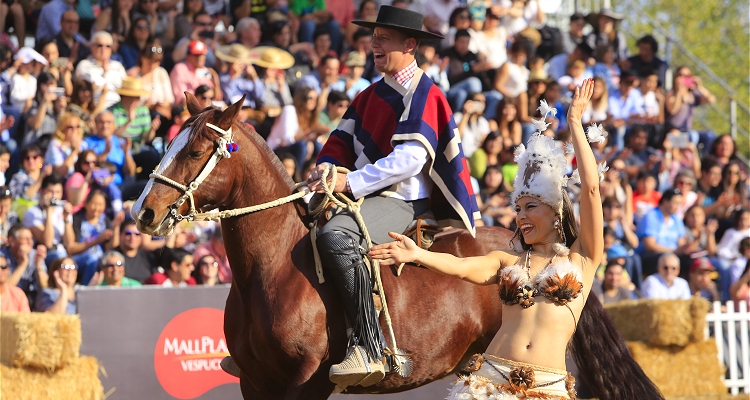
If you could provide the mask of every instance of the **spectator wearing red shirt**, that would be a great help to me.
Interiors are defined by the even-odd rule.
[[[5,312],[30,312],[30,308],[27,296],[22,289],[15,285],[8,283],[10,275],[10,266],[5,258],[0,255],[0,311]]]
[[[636,183],[636,188],[633,194],[633,214],[634,212],[636,222],[650,210],[658,206],[661,195],[656,189],[656,185],[657,181],[655,175],[648,171],[643,171],[638,174],[638,177]]]
[[[196,285],[195,279],[191,275],[194,269],[193,260],[193,256],[185,250],[180,248],[164,248],[163,260],[164,272],[157,272],[151,275],[144,283],[149,284],[160,285],[166,287],[180,287]]]

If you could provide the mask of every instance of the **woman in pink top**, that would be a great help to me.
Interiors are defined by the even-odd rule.
[[[98,157],[93,150],[83,150],[79,155],[74,167],[75,171],[66,182],[65,187],[65,197],[72,206],[71,214],[74,214],[82,209],[85,203],[84,201],[87,197],[91,190],[92,178],[93,172],[97,169]]]

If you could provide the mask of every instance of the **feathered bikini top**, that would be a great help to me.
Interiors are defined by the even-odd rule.
[[[535,304],[534,298],[538,296],[544,296],[558,306],[565,306],[578,297],[583,288],[582,278],[578,267],[571,263],[567,257],[553,264],[558,254],[567,255],[567,252],[560,251],[552,258],[544,269],[532,279],[529,275],[530,259],[530,249],[526,254],[524,265],[514,265],[501,269],[498,273],[499,296],[503,303],[507,305],[519,304],[525,309]]]

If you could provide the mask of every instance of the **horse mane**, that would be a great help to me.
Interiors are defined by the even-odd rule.
[[[295,183],[289,175],[278,157],[270,148],[267,143],[255,130],[252,126],[234,119],[233,124],[236,133],[237,129],[252,141],[259,150],[261,154],[266,156],[266,157],[290,189],[294,187]],[[220,138],[219,133],[214,130],[207,127],[206,124],[215,117],[217,112],[221,112],[217,107],[208,107],[198,114],[190,117],[181,127],[181,131],[188,127],[198,127],[198,129],[192,129],[189,136],[187,147],[191,147],[197,140],[204,140],[214,141]]]

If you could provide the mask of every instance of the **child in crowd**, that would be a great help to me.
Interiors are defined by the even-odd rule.
[[[638,175],[636,182],[636,188],[633,194],[633,212],[636,223],[650,210],[658,206],[661,195],[656,189],[657,179],[650,171],[641,171]]]
[[[579,60],[575,60],[568,66],[567,75],[561,77],[557,80],[562,90],[562,96],[567,99],[571,98],[576,87],[581,85],[585,79],[586,65],[584,61]]]

